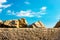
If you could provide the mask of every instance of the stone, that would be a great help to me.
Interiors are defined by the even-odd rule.
[[[60,20],[59,20],[54,27],[55,28],[60,28]]]
[[[20,27],[24,28],[27,27],[27,21],[23,18],[21,18],[19,22],[20,26]]]
[[[23,18],[16,20],[8,20],[4,22],[4,25],[13,26],[15,26],[17,28],[26,28],[27,27],[27,23],[25,19]]]
[[[45,28],[44,24],[40,21],[39,23],[39,21],[34,23],[31,25],[33,28]]]
[[[0,21],[0,23],[2,23],[0,26],[4,26],[3,27],[5,26],[7,28],[45,28],[45,25],[40,21],[34,23],[30,25],[28,25],[27,20],[26,22],[25,18],[20,18],[22,19],[16,19],[18,20],[14,19],[16,20],[12,20]]]
[[[12,20],[6,20],[5,22],[4,20],[4,25],[8,25],[11,26],[10,23]]]

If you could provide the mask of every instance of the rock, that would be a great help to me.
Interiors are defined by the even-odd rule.
[[[27,21],[23,18],[16,20],[12,20],[0,21],[0,23],[2,23],[0,26],[4,26],[3,27],[5,26],[7,28],[45,28],[44,24],[40,21],[36,22],[31,25],[28,25]]]
[[[5,25],[12,26],[17,26],[15,27],[20,28],[21,27],[22,28],[26,28],[27,27],[27,23],[25,19],[23,18],[19,19],[21,20],[9,20],[4,22]]]
[[[21,18],[19,22],[20,23],[20,27],[25,28],[27,27],[27,21],[23,18]]]
[[[60,28],[60,20],[59,20],[54,27],[55,28]]]
[[[9,20],[3,23],[6,25],[11,26],[17,26],[15,27],[19,28],[19,21],[17,20]]]
[[[39,23],[39,21],[34,23],[31,25],[33,28],[45,28],[44,24],[40,21]]]
[[[12,20],[6,20],[5,22],[4,20],[4,25],[8,25],[11,26],[11,24],[10,24]]]

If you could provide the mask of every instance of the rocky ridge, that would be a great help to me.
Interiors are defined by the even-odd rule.
[[[0,20],[0,28],[45,28],[46,26],[40,21],[36,21],[38,22],[33,23],[30,25],[28,25],[28,22],[24,19],[26,18],[20,18],[22,19],[12,20],[8,20],[4,21]],[[60,28],[60,20],[59,20],[54,27],[55,28]]]
[[[3,28],[45,28],[45,25],[40,21],[38,21],[30,25],[28,25],[28,22],[23,18],[15,20],[8,20],[4,21],[0,20],[0,27]]]

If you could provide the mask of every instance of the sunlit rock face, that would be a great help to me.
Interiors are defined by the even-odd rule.
[[[28,25],[27,21],[23,18],[19,19],[15,20],[17,19],[13,20],[0,21],[1,25],[0,23],[1,28],[3,25],[4,29],[5,27],[8,28],[45,28],[44,24],[40,21],[34,23],[30,25]]]
[[[13,26],[18,27],[16,28],[21,28],[19,27],[23,28],[27,27],[27,23],[25,19],[23,18],[16,20],[9,20],[4,22],[4,25]]]
[[[55,28],[60,28],[60,20],[59,20],[54,27]]]
[[[19,21],[19,26],[23,28],[26,28],[28,24],[26,20],[23,18],[22,17]]]
[[[36,22],[31,25],[33,29],[34,28],[45,28],[44,24],[43,23],[38,21],[39,22]]]
[[[11,26],[15,26],[15,27],[19,28],[19,24],[18,26],[19,22],[18,20],[7,20],[9,21],[5,21],[4,24],[5,25]]]
[[[6,20],[5,22],[4,20],[4,25],[8,25],[11,26],[10,23],[12,20]]]

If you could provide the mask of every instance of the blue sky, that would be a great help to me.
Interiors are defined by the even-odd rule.
[[[51,28],[59,21],[60,17],[60,0],[0,0],[0,20],[6,20],[17,19],[24,18],[29,22],[27,23],[31,24],[35,22],[38,21],[38,20],[43,22],[47,28]]]

